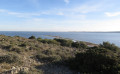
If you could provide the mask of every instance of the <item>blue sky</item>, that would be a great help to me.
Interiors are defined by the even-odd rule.
[[[0,0],[0,31],[120,31],[120,0]]]

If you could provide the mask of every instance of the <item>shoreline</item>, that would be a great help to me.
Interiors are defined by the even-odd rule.
[[[72,40],[74,42],[80,42],[79,40],[69,39],[71,38],[66,38],[58,36],[46,35],[45,36],[56,38],[59,39]],[[80,41],[82,42],[86,42],[85,43],[88,47],[92,47],[97,46],[99,45],[94,43],[84,41]]]

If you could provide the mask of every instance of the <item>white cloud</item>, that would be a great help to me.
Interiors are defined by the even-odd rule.
[[[69,12],[76,13],[87,13],[92,12],[101,11],[102,9],[101,10],[101,5],[99,4],[90,5],[88,4],[82,4],[84,5],[79,5],[71,8],[67,8],[66,10],[66,8],[62,10]]]
[[[65,0],[63,1],[67,4],[69,4],[70,1],[69,0]]]
[[[108,12],[105,12],[106,15],[110,17],[119,16],[120,14],[120,12],[116,12],[112,13]]]
[[[4,9],[0,9],[0,13],[8,14],[9,15],[13,15],[17,17],[24,17],[24,15],[22,13],[14,12],[9,11]]]
[[[82,19],[84,20],[74,19],[64,19],[60,20],[56,19],[52,19],[44,18],[46,19],[40,18],[29,18],[31,19],[22,20],[24,21],[19,21],[15,23],[15,21],[13,21],[13,23],[6,22],[3,24],[9,24],[6,27],[8,28],[5,30],[21,30],[30,31],[28,30],[37,31],[116,31],[120,29],[120,21],[119,21],[120,19],[108,20],[90,20]],[[22,29],[19,27],[23,27]],[[3,30],[1,27],[0,29]],[[0,24],[2,24],[1,21]],[[26,28],[27,25],[27,30]],[[11,27],[12,26],[14,27]]]
[[[54,15],[66,17],[71,18],[81,18],[79,19],[87,17],[85,15],[86,13],[100,11],[100,6],[101,8],[100,4],[92,4],[91,6],[91,3],[84,3],[86,4],[78,5],[74,6],[70,8],[62,8],[60,9],[61,8],[57,9],[53,8],[55,9],[46,10],[39,12],[35,12],[29,13],[31,12],[27,13],[24,13],[11,11],[0,9],[0,12],[3,12],[9,14],[7,15],[12,15],[18,17],[28,18],[33,17],[44,15]],[[35,1],[32,3],[36,3],[39,1],[37,0],[33,1],[35,0],[30,0],[30,2]],[[69,0],[65,0],[66,3],[69,3]]]
[[[64,13],[62,12],[58,12],[57,15],[64,15]]]
[[[0,9],[0,13],[3,13],[8,15],[12,15],[18,17],[28,18],[36,16],[47,15],[56,15],[63,16],[65,14],[63,12],[55,9],[51,10],[44,11],[40,12],[35,12],[29,13],[31,12],[27,13],[23,13],[19,12],[9,11],[4,9]]]
[[[0,13],[5,12],[6,12],[6,10],[0,9]]]
[[[22,13],[12,12],[8,12],[8,14],[13,15],[18,15]]]
[[[31,17],[35,16],[39,16],[43,14],[50,15],[46,12],[47,13],[43,12],[39,12],[29,13],[23,13],[19,12],[9,11],[4,9],[0,9],[0,13],[3,13],[7,15],[12,15],[18,17],[28,18]]]
[[[100,10],[100,5],[90,5],[92,6],[88,5],[82,5],[84,6],[80,6],[73,9],[74,12],[86,13],[98,11]]]
[[[98,21],[94,20],[69,20],[71,19],[65,20],[57,20],[57,19],[55,20],[51,19],[47,19],[33,18],[34,19],[30,19],[27,21],[22,23],[25,25],[27,24],[28,26],[28,24],[32,26],[32,28],[36,31],[43,31],[41,30],[46,31],[44,30],[49,31],[119,31],[120,25],[119,26],[120,22],[119,20],[120,20],[120,19],[109,20],[96,20]],[[45,27],[48,26],[50,27]]]

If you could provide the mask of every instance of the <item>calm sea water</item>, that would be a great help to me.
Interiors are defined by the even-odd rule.
[[[29,37],[33,35],[37,37],[40,37],[49,39],[53,39],[54,37],[47,36],[45,35],[57,36],[61,36],[59,37],[74,39],[72,40],[85,41],[90,42],[98,44],[102,43],[104,41],[108,41],[115,44],[120,47],[120,33],[102,33],[88,32],[18,32],[12,31],[14,32],[10,31],[0,31],[0,35],[1,34],[9,36],[20,36],[28,38]]]

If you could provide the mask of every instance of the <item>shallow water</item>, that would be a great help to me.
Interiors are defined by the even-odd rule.
[[[102,33],[98,32],[100,33],[94,32],[22,32],[18,31],[20,32],[14,31],[0,31],[0,35],[1,34],[9,36],[20,36],[28,38],[29,37],[32,35],[37,36],[35,37],[40,37],[49,39],[53,39],[55,37],[50,37],[53,36],[59,36],[65,38],[69,38],[75,40],[81,41],[85,41],[94,43],[99,44],[103,42],[104,41],[108,41],[115,44],[120,47],[120,33],[106,33],[100,32]],[[48,36],[49,34],[50,36]]]

